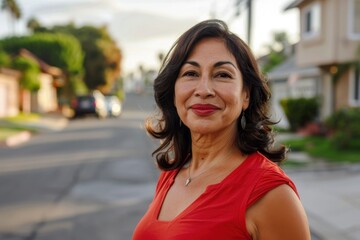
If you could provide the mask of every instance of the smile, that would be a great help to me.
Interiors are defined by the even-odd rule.
[[[191,110],[197,115],[202,116],[206,116],[210,115],[216,111],[220,109],[219,108],[213,105],[209,104],[195,104],[191,106]]]

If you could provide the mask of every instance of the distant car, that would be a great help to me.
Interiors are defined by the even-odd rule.
[[[106,102],[107,112],[108,116],[113,117],[117,117],[121,114],[122,108],[122,106],[121,102],[117,96],[113,95],[106,95],[105,98]]]
[[[98,117],[99,118],[103,118],[107,117],[107,112],[106,101],[104,96],[101,92],[97,91],[94,91],[94,92],[88,95],[77,96],[72,102],[72,108],[74,112],[74,118],[86,115],[94,115]]]

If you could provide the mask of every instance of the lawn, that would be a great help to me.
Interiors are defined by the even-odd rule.
[[[17,115],[17,116],[2,118],[2,120],[4,120],[8,122],[16,123],[21,122],[29,122],[38,120],[40,116],[38,115],[40,114],[32,113],[24,113],[22,112]]]
[[[316,157],[327,160],[333,162],[337,162],[346,163],[344,162],[353,163],[360,163],[360,149],[342,150],[336,148],[331,142],[328,138],[317,136],[311,136],[302,138],[289,140],[282,142],[293,151],[302,151],[307,153],[311,156]]]
[[[9,137],[26,130],[34,132],[36,129],[26,126],[21,123],[27,122],[31,122],[35,121],[40,118],[38,114],[30,113],[31,114],[20,113],[19,115],[12,117],[1,118],[0,121],[0,141],[3,141]]]
[[[9,137],[21,132],[23,130],[17,129],[8,128],[0,127],[0,141],[4,141],[5,140]]]

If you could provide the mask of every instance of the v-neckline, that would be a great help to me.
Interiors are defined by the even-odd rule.
[[[197,206],[204,195],[215,190],[217,190],[234,175],[244,167],[246,162],[250,162],[247,160],[254,154],[249,154],[239,165],[226,176],[223,180],[218,183],[208,185],[202,193],[182,211],[173,218],[170,220],[159,220],[159,216],[166,197],[170,189],[174,183],[176,177],[179,173],[181,169],[176,170],[171,178],[171,181],[167,182],[166,185],[165,189],[159,197],[159,204],[157,204],[157,208],[155,209],[154,214],[155,220],[159,223],[170,224],[177,221],[177,220],[182,218],[185,215],[190,212]]]

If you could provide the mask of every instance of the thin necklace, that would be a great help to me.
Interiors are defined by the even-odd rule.
[[[185,182],[185,187],[189,185],[194,179],[199,177],[206,172],[215,166],[217,164],[215,164],[211,166],[207,169],[202,172],[198,175],[194,177],[191,177],[190,171],[191,161],[188,168],[188,177]],[[235,150],[231,150],[227,156],[225,157],[223,161],[225,162],[226,161],[229,159],[234,151]]]

